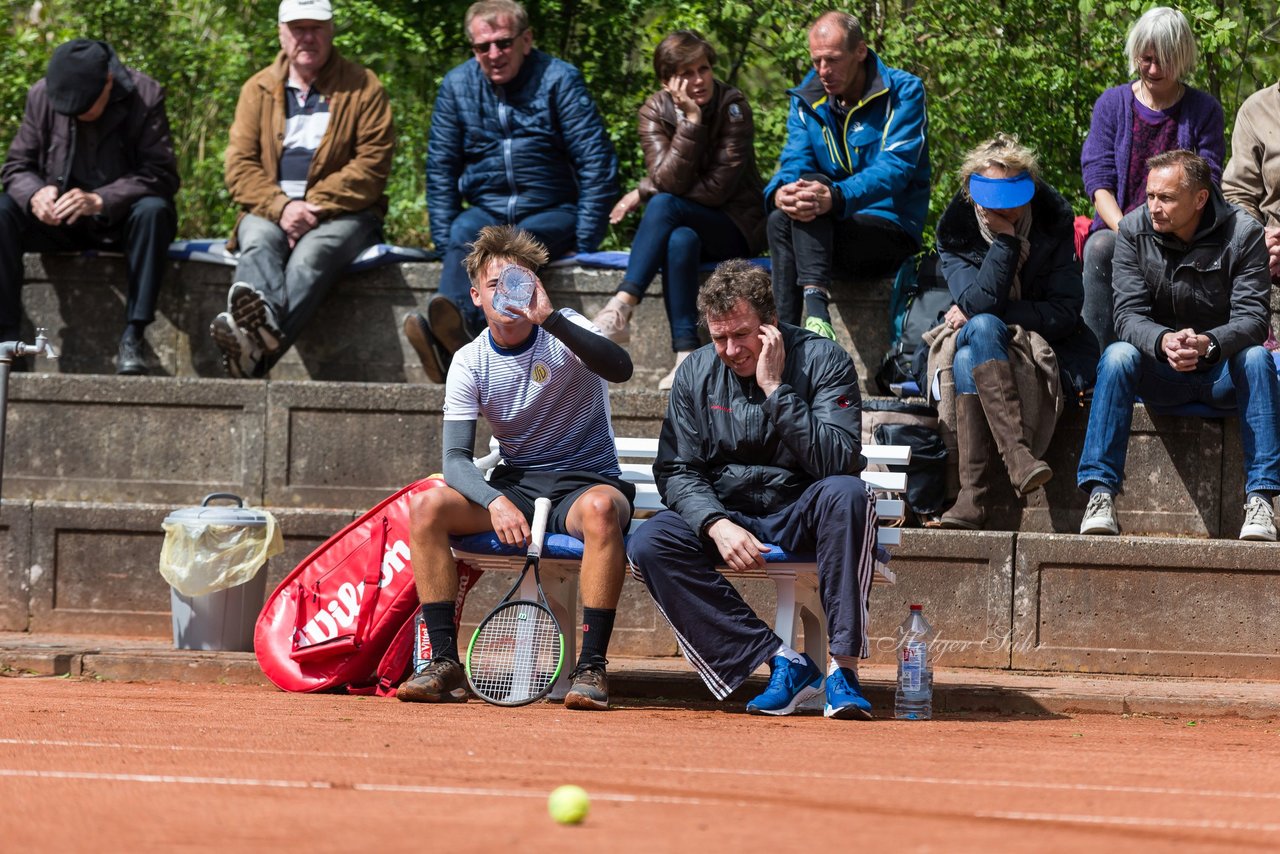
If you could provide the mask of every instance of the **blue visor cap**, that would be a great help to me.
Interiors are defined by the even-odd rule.
[[[985,208],[994,209],[1012,209],[1026,204],[1033,198],[1035,191],[1035,182],[1028,172],[1023,172],[1015,176],[1000,178],[986,177],[975,173],[969,177],[969,193],[974,202]]]

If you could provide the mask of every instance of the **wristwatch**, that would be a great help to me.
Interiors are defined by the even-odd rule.
[[[1207,363],[1212,364],[1217,362],[1219,357],[1219,344],[1213,336],[1205,336],[1209,339],[1203,359]]]

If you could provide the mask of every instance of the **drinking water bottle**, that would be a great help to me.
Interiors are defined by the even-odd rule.
[[[922,606],[913,604],[907,617],[900,626],[901,644],[898,651],[898,665],[897,688],[895,694],[895,718],[905,720],[926,720],[931,718],[932,708],[932,665],[929,654],[929,645],[933,632],[922,612]]]
[[[506,265],[500,273],[493,299],[494,308],[513,318],[522,318],[523,316],[511,310],[511,307],[527,309],[530,304],[535,288],[535,277],[530,271],[517,265]]]

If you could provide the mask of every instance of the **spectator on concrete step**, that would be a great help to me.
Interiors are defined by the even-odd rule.
[[[944,317],[944,333],[953,334],[954,413],[959,457],[960,492],[954,505],[942,517],[943,528],[981,529],[986,518],[986,497],[997,451],[1016,491],[1023,496],[1041,487],[1053,476],[1050,467],[1039,458],[1051,438],[1062,406],[1024,406],[1033,396],[1020,390],[1022,383],[1050,389],[1041,399],[1074,398],[1092,384],[1098,356],[1097,342],[1079,317],[1083,299],[1080,270],[1074,259],[1074,216],[1069,202],[1040,179],[1037,155],[1013,136],[998,134],[969,152],[960,170],[961,188],[944,212],[937,227],[941,271],[955,302]]]
[[[404,332],[420,357],[428,379],[443,383],[452,355],[485,328],[484,316],[468,297],[471,285],[463,265],[472,241],[485,225],[512,224],[531,233],[548,249],[552,258],[596,250],[606,230],[609,207],[617,197],[617,159],[601,118],[578,69],[533,47],[534,36],[526,9],[514,0],[481,0],[468,8],[463,22],[474,57],[449,71],[442,81],[433,110],[426,163],[427,201],[433,242],[444,254],[438,294],[429,301],[425,315],[415,312],[404,317]]]
[[[118,347],[117,373],[144,374],[143,331],[153,321],[168,248],[176,233],[177,221],[173,200],[180,182],[164,101],[164,91],[154,79],[123,64],[107,42],[77,39],[59,46],[51,57],[45,77],[29,88],[23,120],[0,173],[5,193],[0,194],[0,342],[18,339],[22,316],[23,252],[98,249],[124,252],[127,272],[126,326]]]
[[[225,182],[242,211],[228,248],[240,248],[235,282],[229,290],[226,310],[213,319],[210,332],[221,353],[229,377],[261,377],[293,345],[344,268],[365,249],[378,242],[388,202],[384,192],[391,166],[395,135],[388,96],[374,73],[335,50],[333,13],[329,0],[282,0],[278,10],[278,33],[282,49],[273,64],[251,77],[241,90],[225,159]]]
[[[1273,302],[1280,282],[1280,84],[1273,84],[1251,95],[1240,107],[1232,132],[1232,154],[1223,174],[1222,189],[1227,201],[1238,205],[1263,224],[1273,290]],[[1269,349],[1277,349],[1274,325],[1268,344]],[[1277,321],[1273,311],[1272,323]]]
[[[790,92],[791,106],[779,168],[765,190],[774,293],[780,321],[799,325],[803,306],[807,328],[834,340],[829,307],[834,275],[880,275],[891,271],[919,250],[931,192],[924,85],[916,76],[888,66],[867,46],[859,23],[853,15],[833,11],[822,14],[808,30],[808,46],[814,69]]]
[[[676,366],[658,382],[659,389],[670,389],[678,366],[700,345],[696,303],[702,263],[756,255],[765,243],[761,180],[754,156],[754,127],[751,109],[741,91],[714,78],[715,48],[696,31],[680,30],[667,35],[654,50],[653,66],[661,89],[646,100],[639,110],[638,130],[648,175],[614,206],[609,220],[616,224],[644,204],[645,211],[634,238],[627,269],[619,290],[592,322],[614,341],[624,344],[630,340],[630,316],[656,274],[662,270],[664,303],[671,333]]]
[[[1114,497],[1122,486],[1134,399],[1139,394],[1147,404],[1175,405],[1197,403],[1223,409],[1238,408],[1245,478],[1246,501],[1241,540],[1276,540],[1272,501],[1280,489],[1280,386],[1272,357],[1266,348],[1270,275],[1263,227],[1244,210],[1227,202],[1214,182],[1210,164],[1193,152],[1177,150],[1152,157],[1147,163],[1146,204],[1123,216],[1116,240],[1114,281],[1116,342],[1106,349],[1101,358],[1078,475],[1079,486],[1091,495],[1081,525],[1081,534],[1118,534]]]
[[[1137,79],[1105,90],[1094,105],[1090,129],[1081,152],[1084,185],[1096,211],[1083,251],[1084,318],[1103,348],[1117,340],[1114,319],[1113,259],[1121,217],[1146,203],[1147,160],[1152,156],[1175,149],[1193,150],[1208,162],[1215,184],[1221,179],[1225,150],[1223,109],[1213,96],[1182,83],[1195,69],[1198,47],[1184,14],[1170,7],[1154,7],[1141,16],[1129,31],[1124,48],[1130,71]]]

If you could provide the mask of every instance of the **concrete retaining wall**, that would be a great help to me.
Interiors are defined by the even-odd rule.
[[[399,316],[426,301],[438,277],[438,265],[403,265],[356,276],[339,285],[310,334],[266,382],[223,380],[205,327],[224,299],[231,269],[199,264],[175,265],[149,340],[149,356],[163,376],[121,378],[110,374],[123,295],[119,260],[28,256],[27,314],[47,325],[65,353],[55,371],[12,376],[0,525],[0,630],[168,636],[168,591],[157,570],[163,516],[216,490],[233,492],[276,513],[286,534],[286,551],[267,565],[269,588],[327,537],[394,489],[439,468],[441,387],[425,383],[415,356],[399,334]],[[900,584],[872,591],[873,658],[889,662],[895,629],[912,602],[920,602],[943,636],[942,661],[978,667],[1188,675],[1280,676],[1280,628],[1272,595],[1280,568],[1280,547],[1233,542],[1241,518],[1242,466],[1238,422],[1153,416],[1137,407],[1129,453],[1130,480],[1117,504],[1125,534],[1172,534],[1196,539],[1087,539],[1074,536],[1085,502],[1073,481],[1088,410],[1069,409],[1047,456],[1057,475],[1047,489],[1024,502],[1005,485],[996,491],[991,533],[908,530],[894,558]],[[642,303],[631,349],[639,367],[636,380],[613,391],[613,418],[618,435],[657,436],[667,399],[651,388],[670,365],[661,300]],[[867,379],[885,347],[888,283],[848,288],[836,307],[839,333]],[[621,655],[674,655],[674,640],[640,585],[626,583],[614,650]],[[547,276],[553,299],[592,314],[616,287],[617,273],[560,269]],[[505,579],[486,578],[469,603],[463,622],[473,624],[505,589]],[[771,585],[747,582],[743,593],[762,614],[773,611]]]
[[[272,371],[272,379],[399,383],[427,381],[417,358],[400,331],[403,315],[422,306],[435,293],[440,277],[440,263],[404,263],[351,275],[336,285],[297,344]],[[41,360],[38,370],[66,373],[112,373],[116,346],[123,324],[125,291],[123,258],[70,255],[27,255],[24,297],[26,341],[33,326],[44,326],[63,356],[56,364]],[[159,302],[157,321],[147,329],[146,359],[153,375],[218,378],[224,376],[218,352],[207,333],[210,321],[226,307],[226,291],[234,279],[234,267],[194,262],[170,262]],[[832,315],[840,342],[853,354],[862,378],[871,378],[888,345],[888,308],[891,280],[851,282],[838,289]],[[634,315],[630,350],[637,368],[635,386],[653,388],[674,362],[659,278]],[[552,302],[593,317],[621,283],[621,271],[563,267],[545,271],[544,278]]]

